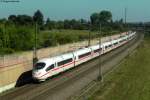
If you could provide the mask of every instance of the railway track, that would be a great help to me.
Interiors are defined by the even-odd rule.
[[[71,98],[72,95],[76,94],[83,88],[92,81],[96,79],[98,75],[98,63],[99,59],[97,58],[81,65],[66,72],[51,78],[45,82],[44,82],[40,84],[36,84],[32,82],[31,82],[28,84],[21,87],[18,87],[14,89],[9,91],[2,94],[0,94],[0,100],[41,100],[65,100]],[[143,37],[138,35],[135,39],[131,41],[127,44],[102,56],[101,60],[102,62],[102,66],[103,74],[107,72],[111,69],[112,69],[114,65],[115,65],[123,59],[128,53],[129,47],[131,51],[137,46],[139,42],[138,41],[142,39],[142,38]]]

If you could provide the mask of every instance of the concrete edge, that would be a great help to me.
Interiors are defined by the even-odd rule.
[[[5,91],[9,90],[15,87],[16,83],[17,82],[14,83],[0,87],[0,93],[4,92]]]

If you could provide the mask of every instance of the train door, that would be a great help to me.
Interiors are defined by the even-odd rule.
[[[73,67],[77,66],[76,65],[76,62],[77,56],[75,56],[74,52],[73,54]]]
[[[57,62],[58,73],[65,71],[64,70],[63,66],[64,68],[64,63],[62,58],[61,60]]]
[[[92,48],[90,48],[91,55],[90,59],[94,58],[94,50],[93,52]]]
[[[74,53],[74,66],[75,66],[79,65],[80,61],[79,63],[79,58],[77,54]]]

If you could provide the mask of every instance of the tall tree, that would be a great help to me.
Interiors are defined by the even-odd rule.
[[[104,25],[102,26],[105,26],[109,24],[107,23],[111,23],[112,19],[112,13],[109,11],[104,10],[99,13],[93,13],[90,17],[91,22],[92,26],[92,29],[96,30],[94,29],[99,29],[99,25],[100,23]]]
[[[17,19],[16,21],[17,17],[16,15],[11,15],[8,17],[8,21],[14,23],[16,23]]]
[[[45,26],[46,29],[51,30],[52,28],[50,24],[50,18],[47,18]]]
[[[91,24],[93,25],[97,25],[99,22],[99,14],[98,13],[94,13],[90,16]]]
[[[111,21],[112,19],[112,13],[109,11],[104,10],[100,12],[99,15],[99,19],[100,17],[99,21],[103,24],[105,24]]]
[[[39,10],[37,10],[34,14],[33,18],[34,22],[37,22],[39,26],[40,24],[42,26],[44,23],[43,19],[44,21],[44,17],[41,11]]]

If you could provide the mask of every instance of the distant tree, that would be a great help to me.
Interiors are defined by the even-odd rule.
[[[11,15],[8,17],[8,21],[15,23],[16,23],[17,20],[17,16],[15,15]]]
[[[47,18],[46,22],[47,26],[50,22],[50,18]]]
[[[1,27],[0,29],[0,48],[4,47],[3,46],[3,31]]]
[[[91,24],[93,25],[97,25],[99,22],[99,14],[98,13],[94,13],[90,16]]]
[[[33,22],[32,17],[27,15],[18,15],[17,18],[17,23],[21,25],[29,25],[30,23],[30,26]]]
[[[37,22],[39,26],[40,24],[42,26],[44,23],[43,19],[44,21],[44,17],[41,11],[39,10],[37,10],[34,14],[33,18],[34,22]]]
[[[83,24],[87,24],[87,20],[84,19],[80,19],[80,23]]]
[[[45,28],[49,30],[54,29],[58,26],[56,24],[58,23],[55,21],[49,19],[51,18],[47,18],[45,26]]]
[[[106,11],[104,10],[99,13],[93,13],[90,17],[91,22],[93,30],[94,29],[95,30],[99,29],[99,25],[100,23],[104,25],[102,26],[105,27],[109,24],[107,23],[111,23],[112,19],[112,13],[110,11]]]
[[[64,29],[64,22],[62,21],[57,21],[56,24],[56,28],[59,29]]]
[[[23,25],[31,25],[33,22],[33,20],[31,16],[25,15],[17,15],[19,16],[14,15],[10,15],[8,18],[8,21],[14,24]]]
[[[64,20],[64,29],[70,29],[71,28],[70,21],[68,20]]]
[[[87,20],[83,19],[81,19],[79,20],[81,25],[80,28],[81,30],[85,30],[89,29],[90,26],[91,28],[91,22],[90,24]]]
[[[123,19],[122,17],[119,21],[120,24],[123,24]]]
[[[78,21],[75,20],[75,19],[71,19],[73,20],[70,20],[69,24],[70,22],[70,28],[72,29],[76,29],[77,27]]]
[[[52,28],[50,24],[50,18],[47,18],[45,26],[45,29],[49,30],[53,29]]]
[[[106,11],[104,10],[100,12],[99,15],[99,19],[100,23],[105,24],[111,21],[112,19],[112,13],[110,11]]]
[[[119,19],[121,20],[117,20],[112,23],[111,26],[113,29],[121,31],[124,31],[124,26],[123,19]]]

